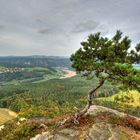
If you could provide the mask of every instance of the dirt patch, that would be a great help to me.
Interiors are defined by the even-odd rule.
[[[63,70],[66,74],[63,76],[59,78],[62,79],[73,77],[77,75],[75,71],[67,70]]]
[[[8,110],[8,112],[10,116],[17,117],[17,113],[16,113],[12,111]]]

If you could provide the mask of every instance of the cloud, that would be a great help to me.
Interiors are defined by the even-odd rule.
[[[12,45],[10,46],[15,46],[19,48],[23,48],[24,49],[30,47],[34,47],[34,48],[38,45],[39,45],[37,41],[35,43],[35,41],[31,39],[26,37],[27,36],[23,37],[25,36],[21,36],[14,34],[8,34],[1,36],[0,41],[0,43],[1,43],[5,46],[6,45],[8,46]],[[1,50],[3,47],[4,46],[0,46]]]
[[[40,30],[39,28],[38,33],[43,34],[47,34],[52,32],[51,29],[45,28],[41,29]]]
[[[4,25],[0,25],[0,30],[5,28],[5,26]]]
[[[100,24],[98,22],[92,21],[87,21],[80,23],[76,25],[73,31],[75,33],[79,33],[86,32],[90,31],[90,32],[94,30],[95,28],[96,30],[96,27]]]

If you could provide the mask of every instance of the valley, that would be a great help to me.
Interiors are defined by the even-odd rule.
[[[37,83],[46,81],[52,79],[59,78],[63,76],[65,72],[65,69],[69,69],[71,68],[69,59],[68,58],[54,57],[48,57],[40,56],[36,57],[34,56],[32,57],[0,57],[0,85],[8,85],[10,84],[14,85],[18,85],[21,83]]]
[[[12,58],[0,58],[1,65],[0,70],[1,71],[0,76],[0,125],[4,125],[7,131],[3,132],[2,130],[0,133],[0,137],[7,137],[15,139],[21,137],[19,136],[29,139],[28,135],[30,132],[30,137],[32,137],[36,134],[42,130],[33,128],[41,124],[37,121],[31,121],[34,120],[50,120],[49,124],[51,128],[57,120],[61,120],[65,116],[73,114],[84,107],[86,105],[87,91],[88,91],[99,82],[98,78],[88,79],[75,72],[71,67],[71,63],[66,58],[62,58],[54,57],[39,57],[40,60],[38,62],[38,58],[26,57]],[[128,92],[120,91],[119,87],[118,89],[119,84],[113,84],[106,80],[105,84],[95,93],[93,101],[94,105],[100,105],[128,113],[137,117],[140,117],[140,102],[139,98],[140,93],[135,90]],[[19,118],[26,118],[28,123],[21,123],[21,125],[17,126],[17,122]],[[30,130],[34,129],[34,131]]]

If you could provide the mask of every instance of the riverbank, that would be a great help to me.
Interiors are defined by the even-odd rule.
[[[73,77],[77,75],[78,74],[74,71],[68,70],[62,70],[67,74],[65,74],[61,77],[60,78],[60,79],[64,79]]]

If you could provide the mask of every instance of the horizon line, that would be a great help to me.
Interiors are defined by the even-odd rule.
[[[0,57],[67,57],[67,58],[71,56],[67,56],[57,55],[0,55]]]

